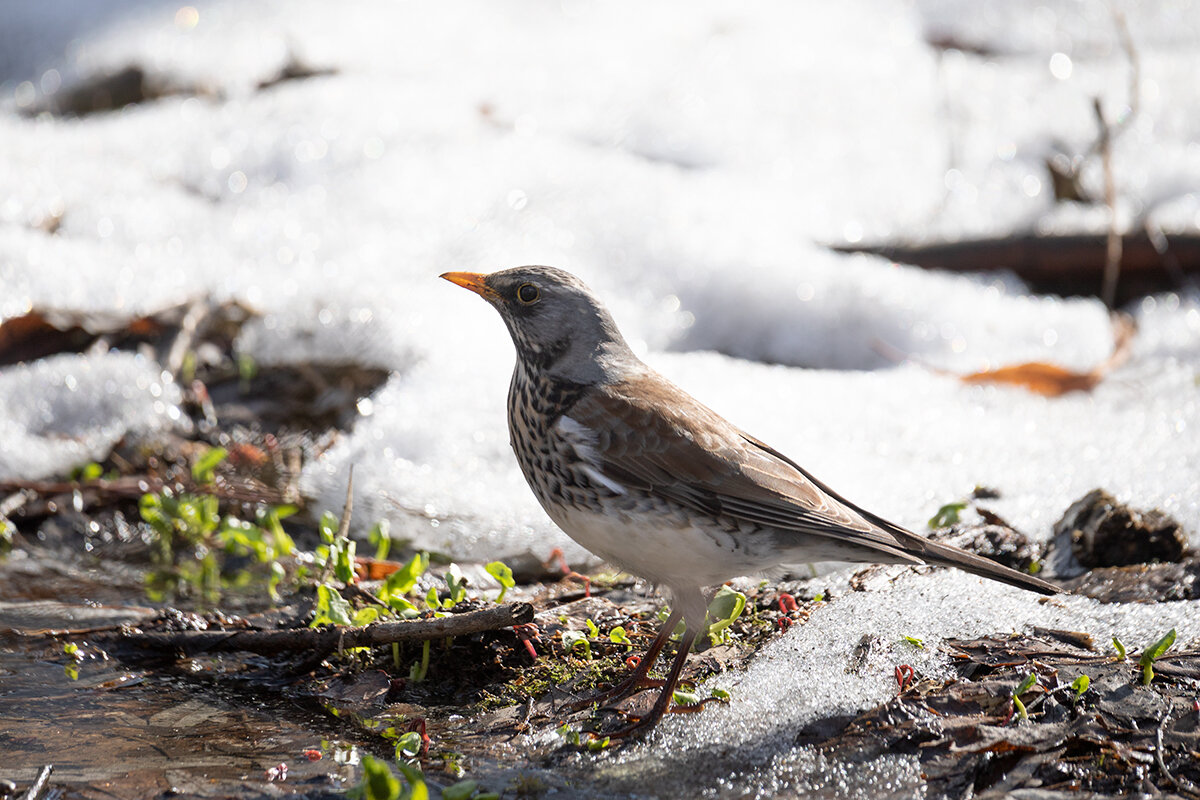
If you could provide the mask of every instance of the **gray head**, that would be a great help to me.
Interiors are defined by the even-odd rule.
[[[610,368],[629,359],[636,360],[617,328],[610,314],[581,280],[563,270],[544,266],[526,266],[495,272],[487,275],[459,272],[444,273],[441,277],[477,293],[497,309],[508,328],[520,360],[532,370],[583,383],[602,381]]]

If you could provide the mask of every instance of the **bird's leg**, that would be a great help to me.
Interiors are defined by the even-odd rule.
[[[668,676],[654,705],[648,714],[644,715],[633,724],[627,727],[606,735],[609,739],[622,738],[644,734],[653,728],[667,712],[673,699],[674,691],[678,683],[680,675],[697,635],[696,631],[689,627],[681,638],[678,651],[673,662]]]
[[[645,688],[648,682],[647,676],[682,617],[682,611],[673,610],[658,634],[631,674],[615,686],[594,696],[569,704],[568,709],[575,710],[597,703],[605,703],[624,698],[641,688]]]

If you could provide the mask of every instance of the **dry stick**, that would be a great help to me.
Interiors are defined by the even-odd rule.
[[[1113,173],[1111,148],[1112,130],[1105,119],[1100,99],[1096,96],[1093,100],[1094,110],[1100,130],[1098,141],[1104,174],[1105,202],[1108,209],[1109,221],[1106,245],[1106,257],[1101,296],[1107,308],[1113,309],[1114,305],[1122,255],[1122,240],[1118,227],[1115,182]]]
[[[331,652],[341,647],[361,647],[409,641],[422,641],[489,631],[530,622],[534,616],[532,604],[519,602],[435,619],[375,623],[362,627],[340,626],[263,631],[184,631],[164,633],[125,633],[116,641],[161,650],[171,650],[187,655],[209,652],[244,651],[267,655],[296,651]]]
[[[35,800],[42,792],[45,787],[51,773],[53,769],[53,765],[47,763],[41,770],[35,781],[29,788],[22,797],[22,800]]]

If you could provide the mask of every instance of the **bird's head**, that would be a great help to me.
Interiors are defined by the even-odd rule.
[[[619,361],[633,357],[609,313],[583,282],[566,271],[544,266],[526,266],[485,274],[458,272],[443,273],[441,277],[480,295],[497,309],[507,326],[517,351],[517,357],[529,368],[579,382],[595,382],[603,379],[606,372]]]

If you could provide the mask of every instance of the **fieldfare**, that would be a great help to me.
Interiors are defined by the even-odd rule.
[[[667,710],[691,646],[705,624],[706,604],[701,588],[782,565],[834,561],[950,566],[1046,595],[1060,591],[1051,584],[961,549],[928,540],[850,503],[779,451],[736,427],[646,366],[629,348],[607,310],[579,279],[555,267],[529,266],[484,275],[454,271],[440,276],[481,296],[495,307],[508,327],[517,353],[508,399],[510,441],[526,480],[550,518],[576,542],[605,560],[670,590],[672,612],[630,678],[597,699],[607,701],[626,696],[647,684],[647,674],[681,619],[686,626],[667,678],[651,711],[613,737],[650,730]]]

